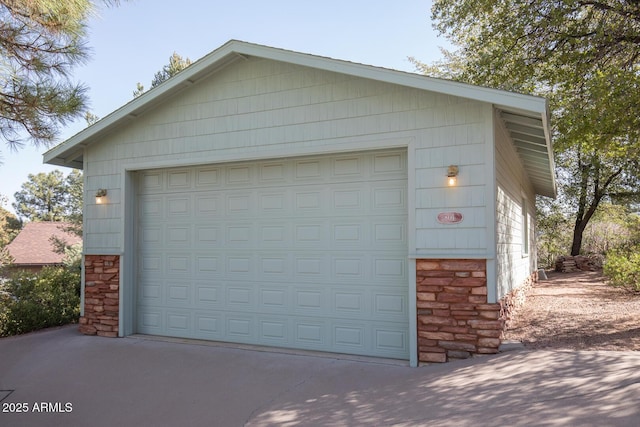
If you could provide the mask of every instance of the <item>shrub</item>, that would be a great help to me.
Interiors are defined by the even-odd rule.
[[[0,294],[0,336],[5,336],[21,334],[48,327],[63,325],[77,320],[79,315],[80,291],[80,271],[58,267],[46,267],[40,273],[21,272],[15,273],[2,285],[4,289]]]
[[[621,286],[629,288],[640,293],[640,254],[636,250],[632,252],[614,252],[607,255],[603,270],[604,274],[609,278],[610,284],[617,286]]]

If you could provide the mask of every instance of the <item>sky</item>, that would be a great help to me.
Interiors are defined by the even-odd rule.
[[[412,57],[428,64],[441,58],[440,47],[449,45],[432,27],[430,18],[431,0],[328,0],[309,2],[298,0],[236,0],[230,3],[207,0],[128,0],[115,7],[99,7],[89,23],[88,43],[92,54],[88,63],[74,69],[73,80],[84,83],[89,89],[90,111],[99,117],[104,117],[131,100],[137,83],[141,83],[148,89],[154,74],[167,64],[173,52],[195,61],[232,39],[376,66],[411,72],[416,71],[407,58]],[[13,212],[13,196],[28,179],[28,175],[60,169],[66,176],[71,169],[43,164],[42,157],[47,147],[34,148],[30,145],[13,152],[0,140],[0,194],[8,197],[8,203],[3,207]],[[63,128],[59,139],[54,145],[63,142],[86,127],[86,122],[81,118]]]

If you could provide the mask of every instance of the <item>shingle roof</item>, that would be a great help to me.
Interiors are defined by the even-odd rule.
[[[63,231],[71,224],[59,222],[28,222],[11,243],[6,247],[8,251],[14,259],[14,265],[37,265],[60,264],[64,255],[54,252],[54,246],[50,240],[53,235],[71,245],[82,242],[82,238],[73,234]]]

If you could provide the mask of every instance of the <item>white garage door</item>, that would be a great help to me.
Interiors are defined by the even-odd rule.
[[[372,152],[146,171],[139,173],[138,183],[136,332],[140,333],[408,359],[407,185],[406,150]]]

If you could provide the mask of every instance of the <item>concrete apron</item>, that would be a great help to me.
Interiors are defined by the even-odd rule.
[[[592,351],[517,351],[410,369],[406,364],[365,358],[350,360],[331,355],[258,351],[251,349],[166,341],[139,337],[115,339],[79,335],[76,325],[0,340],[0,426],[177,426],[468,426],[522,425],[636,426],[640,417],[640,353]]]

